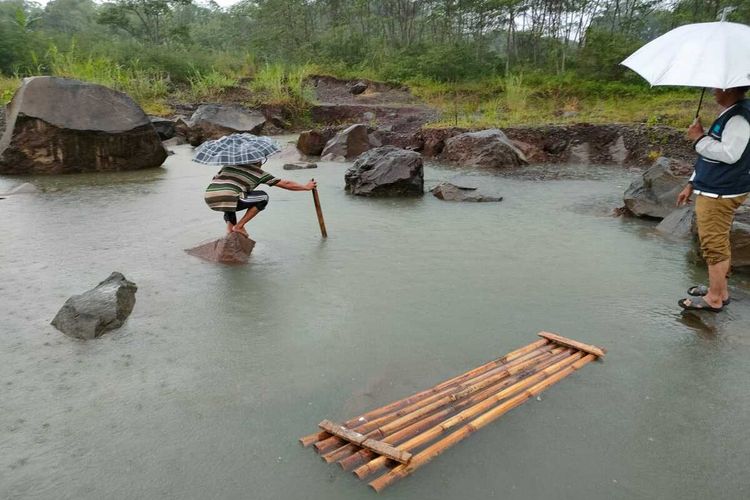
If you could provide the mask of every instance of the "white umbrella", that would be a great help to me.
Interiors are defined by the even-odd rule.
[[[643,76],[651,85],[674,85],[724,89],[742,86],[750,86],[750,27],[743,24],[722,21],[718,22],[689,24],[676,28],[646,44],[621,63]]]

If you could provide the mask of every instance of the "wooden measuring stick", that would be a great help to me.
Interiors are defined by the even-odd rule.
[[[323,216],[321,207],[318,193],[317,188],[313,188],[312,192],[313,194],[314,203],[321,232],[323,238],[327,238],[327,233]]]

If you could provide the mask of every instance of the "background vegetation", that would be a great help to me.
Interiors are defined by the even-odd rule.
[[[313,97],[304,84],[306,76],[316,73],[355,78],[362,77],[408,84],[421,97],[444,111],[442,123],[476,126],[569,121],[635,121],[684,125],[690,120],[697,97],[696,89],[654,89],[618,63],[645,42],[683,23],[717,20],[725,7],[734,6],[727,19],[739,22],[750,22],[750,0],[243,0],[227,8],[190,0],[114,0],[102,3],[85,0],[52,0],[45,5],[21,0],[0,0],[0,102],[8,102],[21,77],[41,74],[62,75],[102,83],[127,92],[152,113],[169,114],[172,102],[217,100],[236,87],[246,88],[246,104],[281,103],[302,114]]]

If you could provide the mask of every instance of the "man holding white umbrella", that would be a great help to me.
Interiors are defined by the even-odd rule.
[[[725,90],[715,89],[714,94],[717,103],[725,109],[705,134],[699,118],[688,128],[688,136],[695,141],[695,150],[700,155],[688,184],[678,197],[677,205],[685,205],[693,194],[697,194],[695,210],[702,254],[708,265],[709,273],[709,288],[698,284],[687,291],[692,297],[680,300],[679,305],[685,309],[718,312],[730,301],[727,280],[731,265],[730,232],[735,212],[749,196],[750,188],[750,102],[744,98],[749,87],[738,87]]]
[[[674,85],[713,88],[716,101],[725,109],[705,133],[696,112],[696,121],[688,128],[688,136],[695,141],[694,147],[699,156],[689,183],[677,198],[678,206],[687,203],[692,195],[696,194],[696,216],[702,252],[709,268],[709,286],[697,285],[687,290],[690,297],[678,301],[683,309],[719,312],[729,301],[727,278],[731,265],[729,236],[735,211],[747,198],[750,191],[750,102],[744,98],[750,84],[750,26],[725,21],[726,9],[720,22],[690,24],[675,29],[648,43],[621,63],[636,71],[653,85]]]

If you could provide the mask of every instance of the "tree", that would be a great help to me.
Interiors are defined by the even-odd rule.
[[[97,19],[99,23],[121,29],[138,39],[157,45],[167,41],[165,36],[175,27],[169,26],[172,15],[173,6],[190,4],[193,0],[116,0],[102,6]]]

